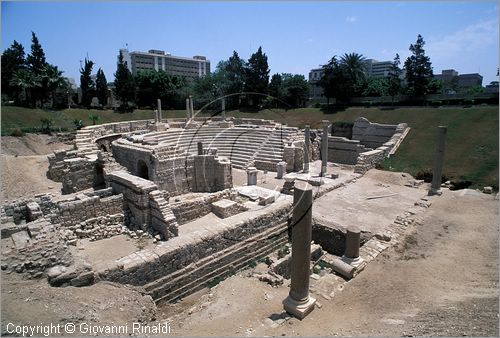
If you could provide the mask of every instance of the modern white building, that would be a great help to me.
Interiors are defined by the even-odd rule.
[[[192,58],[186,57],[174,56],[161,50],[150,50],[147,52],[141,52],[137,51],[129,52],[128,49],[121,49],[120,52],[122,53],[124,62],[126,62],[130,71],[134,74],[141,70],[161,70],[166,72],[167,74],[181,76],[190,79],[201,77],[210,73],[210,61],[204,56],[193,56]]]

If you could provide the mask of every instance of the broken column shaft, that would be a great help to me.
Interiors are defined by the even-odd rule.
[[[186,98],[186,118],[189,120],[191,118],[190,113],[190,102],[189,98]]]
[[[310,129],[309,125],[307,125],[305,126],[304,139],[304,164],[303,173],[308,173],[309,171],[309,166],[310,158],[309,154],[310,144]]]
[[[360,230],[356,227],[352,227],[347,229],[346,236],[346,244],[344,256],[348,261],[351,260],[355,260],[359,259],[360,239]]]
[[[311,186],[306,182],[296,182],[294,189],[294,195],[292,225],[292,248],[291,271],[291,283],[289,295],[283,302],[284,308],[286,311],[300,319],[302,319],[313,310],[316,300],[309,296],[310,258],[312,230],[312,205],[313,199]]]
[[[429,191],[429,195],[440,194],[441,181],[444,162],[447,127],[445,126],[439,126],[437,132],[437,140],[435,158],[433,172],[433,177],[431,186],[431,190]]]
[[[198,142],[197,145],[198,155],[203,155],[203,144],[202,142]]]
[[[189,98],[190,104],[189,103],[190,107],[190,118],[194,118],[194,107],[193,98],[190,94]]]
[[[222,113],[222,120],[224,121],[226,119],[225,112],[225,97],[224,98],[223,96],[221,105],[222,107],[221,106]]]
[[[327,174],[328,149],[328,127],[329,121],[325,120],[322,121],[323,125],[322,141],[321,148],[321,153],[322,163],[320,175],[321,177],[325,177]]]
[[[158,115],[157,120],[158,118],[157,122],[160,123],[161,123],[162,119],[161,103],[161,99],[157,99],[157,111],[158,109],[157,117]]]

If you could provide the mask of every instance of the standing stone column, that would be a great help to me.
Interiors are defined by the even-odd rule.
[[[257,176],[258,170],[254,167],[248,167],[247,170],[247,185],[249,186],[253,185],[257,185]]]
[[[225,113],[225,102],[226,104],[225,100],[226,101],[225,97],[222,98],[222,104],[221,102],[222,108],[221,106],[222,110],[222,119],[224,122],[226,118]]]
[[[193,98],[190,94],[189,98],[190,104],[190,117],[193,118],[194,118],[194,107]]]
[[[203,144],[202,142],[198,142],[197,145],[198,156],[199,155],[203,155]]]
[[[310,126],[308,125],[306,125],[304,135],[305,133],[304,146],[304,164],[303,173],[309,173],[309,166],[310,158],[309,154],[310,144]]]
[[[189,121],[190,117],[191,119],[190,114],[190,102],[189,98],[186,98],[186,117]]]
[[[312,311],[317,300],[309,296],[310,260],[311,248],[312,226],[312,205],[313,201],[312,188],[307,182],[296,182],[294,189],[293,215],[292,222],[292,248],[291,271],[291,283],[289,295],[283,302],[284,308],[286,311],[300,319],[302,319]]]
[[[321,177],[325,177],[327,174],[328,149],[328,128],[329,122],[328,120],[322,120],[323,126],[322,140],[321,147],[321,153],[322,163],[320,175]]]
[[[446,126],[439,126],[437,130],[437,141],[435,157],[433,172],[433,177],[431,186],[431,190],[429,191],[429,195],[441,195],[441,183],[443,167],[444,163],[445,149],[446,140],[447,128]]]
[[[158,122],[161,123],[162,119],[161,103],[161,99],[157,99],[157,103],[158,115]]]
[[[358,266],[362,261],[359,255],[360,243],[360,236],[361,230],[357,227],[351,227],[347,229],[346,236],[346,242],[345,251],[342,260],[347,263],[353,266]]]
[[[281,161],[277,163],[277,174],[276,178],[278,179],[282,179],[286,173],[286,162],[282,161]]]

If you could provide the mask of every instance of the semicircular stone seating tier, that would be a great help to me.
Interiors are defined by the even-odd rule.
[[[189,129],[171,128],[164,132],[144,135],[144,140],[149,139],[156,139],[159,144],[174,146],[179,151],[185,151],[191,154],[197,154],[197,143],[202,141],[204,149],[215,148],[218,155],[228,158],[231,162],[233,167],[243,169],[247,167],[252,161],[261,161],[275,164],[282,161],[285,142],[293,133],[297,132],[296,128],[285,127],[277,129],[263,128],[253,128],[239,127],[221,128],[208,126],[195,129]]]

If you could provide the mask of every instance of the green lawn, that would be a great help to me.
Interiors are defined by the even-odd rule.
[[[307,124],[320,128],[321,120],[338,121],[352,121],[361,115],[373,122],[386,123],[395,123],[406,122],[412,129],[396,154],[386,164],[399,171],[405,171],[415,175],[419,170],[432,168],[437,126],[445,124],[448,128],[444,174],[450,178],[474,181],[474,187],[481,187],[492,184],[498,191],[499,113],[498,106],[478,106],[469,108],[453,107],[430,108],[426,107],[405,107],[393,109],[355,107],[342,110],[324,112],[316,108],[306,108],[289,110],[275,109],[256,112],[246,111],[228,111],[227,116],[270,119],[293,126],[302,127]],[[9,134],[16,128],[41,127],[40,118],[53,118],[55,127],[72,129],[74,119],[82,119],[85,125],[90,125],[89,112],[100,116],[98,123],[104,123],[131,120],[153,118],[153,111],[137,110],[132,113],[121,114],[103,110],[69,109],[54,112],[16,107],[1,107],[1,122],[2,134]],[[163,117],[185,117],[184,110],[163,111]]]

